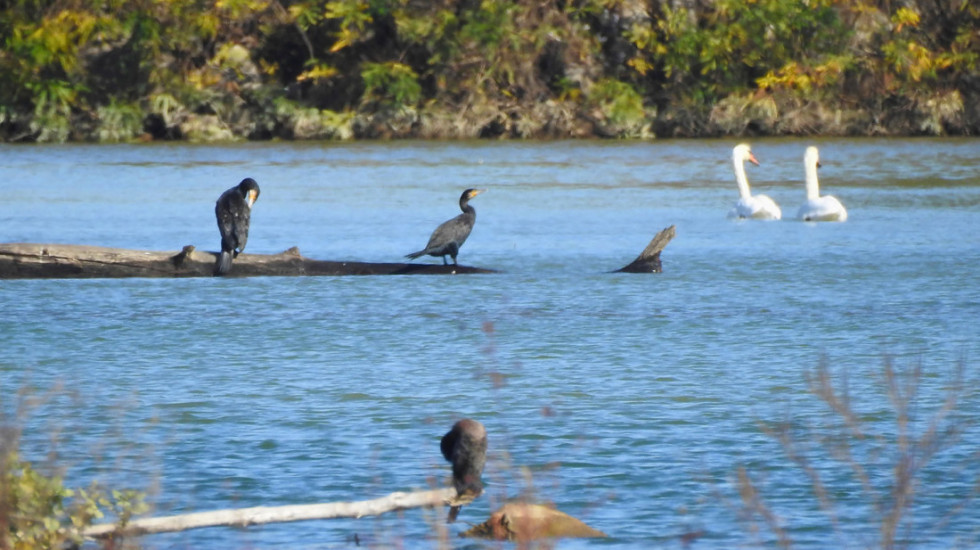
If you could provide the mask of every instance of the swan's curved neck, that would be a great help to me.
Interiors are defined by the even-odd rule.
[[[744,160],[736,156],[733,156],[733,167],[739,191],[740,197],[744,198],[748,198],[751,196],[750,189],[744,165]]]
[[[806,195],[808,200],[813,200],[819,198],[819,186],[817,172],[817,163],[809,160],[805,164],[805,177]]]

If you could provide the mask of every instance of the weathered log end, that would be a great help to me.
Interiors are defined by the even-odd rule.
[[[537,504],[516,502],[506,504],[493,513],[488,520],[460,534],[463,537],[513,541],[520,543],[541,539],[565,537],[574,538],[604,538],[606,534],[589,526],[580,520],[548,506]]]
[[[662,273],[661,253],[666,246],[676,235],[676,227],[671,225],[656,234],[647,246],[633,262],[626,266],[615,271],[618,273]]]

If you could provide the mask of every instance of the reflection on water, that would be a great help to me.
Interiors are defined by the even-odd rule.
[[[787,420],[826,434],[833,418],[806,387],[805,376],[825,358],[837,374],[846,372],[855,407],[884,434],[895,430],[880,379],[885,355],[906,369],[921,363],[927,373],[916,412],[925,415],[939,406],[955,363],[966,360],[968,382],[975,386],[980,337],[976,268],[980,254],[980,154],[975,140],[820,140],[822,190],[841,198],[852,217],[845,224],[734,222],[724,217],[737,196],[729,162],[732,141],[323,144],[3,147],[0,214],[4,242],[67,242],[148,249],[218,248],[213,200],[247,174],[264,189],[253,215],[248,252],[277,252],[295,245],[312,258],[396,261],[423,244],[436,224],[458,213],[458,193],[468,187],[490,188],[474,202],[477,226],[459,255],[460,263],[502,269],[502,274],[458,277],[261,278],[242,280],[5,281],[0,284],[0,374],[5,396],[28,384],[43,391],[60,382],[66,391],[34,410],[24,437],[25,452],[41,458],[53,433],[76,486],[93,479],[152,489],[157,513],[368,498],[445,481],[449,471],[438,450],[438,439],[459,416],[479,417],[491,434],[486,497],[465,508],[457,532],[533,484],[533,493],[612,535],[612,541],[562,542],[560,547],[680,548],[683,532],[704,531],[696,547],[725,548],[757,541],[736,513],[735,468],[747,464],[799,548],[872,547],[878,534],[865,491],[828,456],[815,460],[842,501],[837,528],[820,510],[807,480],[758,422]],[[268,526],[246,530],[211,529],[147,538],[150,547],[348,548],[353,534],[373,545],[436,546],[432,515],[414,511],[392,517]],[[980,473],[967,459],[980,441],[972,427],[953,451],[937,455],[909,518],[915,548],[976,544],[979,525],[972,515],[943,524]],[[770,195],[790,214],[803,200],[802,139],[753,142],[761,166],[748,171],[754,189]],[[678,235],[663,254],[665,274],[645,276],[606,273],[631,261],[657,231],[673,223]],[[974,391],[959,404],[966,417],[978,413]],[[877,459],[875,474],[888,478],[887,457]]]

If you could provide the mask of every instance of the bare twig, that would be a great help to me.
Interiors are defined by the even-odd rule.
[[[751,479],[747,470],[743,467],[739,467],[737,471],[739,493],[744,507],[751,513],[756,514],[762,518],[770,531],[776,534],[780,548],[791,548],[791,541],[785,531],[779,524],[778,518],[765,503]]]
[[[922,391],[924,375],[921,363],[910,369],[896,369],[891,358],[886,356],[880,379],[893,413],[894,432],[876,434],[873,426],[854,409],[851,402],[845,372],[835,383],[825,360],[821,360],[815,371],[807,375],[807,382],[812,393],[826,403],[838,423],[835,429],[840,432],[827,437],[814,435],[795,435],[792,423],[762,423],[763,431],[778,441],[787,457],[805,473],[821,509],[833,523],[835,530],[839,529],[839,505],[832,496],[836,493],[823,474],[826,470],[817,466],[828,457],[849,468],[861,484],[871,512],[876,519],[879,540],[875,546],[888,550],[905,546],[913,535],[915,526],[911,519],[916,501],[922,491],[923,472],[938,455],[952,447],[971,423],[969,418],[956,414],[965,390],[963,361],[959,362],[953,379],[944,389],[942,406],[928,415],[916,410],[923,401]],[[777,515],[762,502],[761,496],[743,468],[738,471],[740,491],[745,509],[762,517],[771,532],[779,538],[780,545],[789,545],[785,529],[774,522]],[[945,525],[956,515],[967,509],[966,504],[975,501],[980,487],[979,482],[972,492],[955,505],[938,524]],[[966,463],[973,464],[980,458],[980,453],[971,453]]]

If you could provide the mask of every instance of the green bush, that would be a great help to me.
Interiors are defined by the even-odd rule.
[[[609,135],[636,135],[639,109],[656,107],[657,122],[682,126],[680,135],[705,135],[723,127],[710,121],[712,109],[727,98],[769,94],[793,105],[814,103],[828,110],[862,111],[855,119],[897,133],[976,133],[980,128],[975,81],[980,75],[980,6],[976,2],[911,0],[894,4],[870,0],[708,0],[696,2],[597,0],[550,2],[477,0],[459,3],[394,0],[263,0],[99,2],[82,0],[59,4],[19,1],[0,6],[0,139],[58,142],[73,139],[125,140],[134,133],[128,106],[139,105],[155,137],[171,139],[202,135],[200,117],[217,116],[219,124],[203,119],[212,131],[226,125],[235,138],[267,139],[286,135],[268,122],[277,98],[295,102],[299,107],[372,118],[417,109],[420,118],[452,112],[460,114],[452,132],[465,135],[486,125],[494,112],[564,136],[574,129],[565,123],[559,128],[540,118],[555,101],[578,110],[568,121],[590,119],[596,107]],[[176,120],[152,112],[153,99],[166,95],[182,107]],[[631,86],[631,91],[612,89],[612,81]],[[594,98],[582,97],[583,91],[595,88]],[[210,133],[228,140],[224,130]]]
[[[113,491],[109,494],[94,484],[90,489],[70,489],[65,487],[60,476],[42,474],[13,452],[9,452],[0,459],[0,548],[14,550],[58,549],[81,545],[83,541],[82,531],[96,520],[105,517],[106,512],[115,517],[120,525],[124,525],[132,516],[146,511],[143,494],[135,491]]]
[[[645,124],[645,112],[642,98],[631,85],[614,79],[603,79],[594,84],[588,95],[587,103],[592,109],[600,114],[608,132],[616,136],[635,137],[642,133],[642,129]]]
[[[416,104],[421,96],[421,87],[418,82],[418,76],[409,66],[396,62],[389,62],[385,63],[366,63],[361,73],[365,87],[364,99],[368,102],[372,102],[387,106],[410,106]]]
[[[98,108],[97,113],[99,123],[98,134],[99,141],[108,142],[114,142],[130,140],[141,134],[143,130],[143,112],[138,105],[131,103],[123,103],[113,100],[107,105]]]

